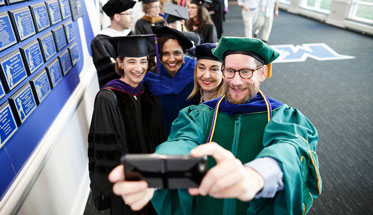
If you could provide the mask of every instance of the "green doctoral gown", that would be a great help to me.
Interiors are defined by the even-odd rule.
[[[207,196],[191,196],[186,189],[171,190],[163,189],[155,192],[152,202],[158,214],[166,215],[171,214],[223,214],[227,215],[236,214],[282,214],[291,215],[306,214],[314,201],[321,193],[321,181],[316,147],[318,140],[318,134],[316,129],[306,117],[296,109],[281,103],[273,99],[269,99],[269,106],[272,111],[272,116],[269,122],[266,102],[259,94],[245,104],[234,105],[229,103],[224,99],[220,105],[213,141],[230,151],[244,164],[256,158],[269,157],[277,161],[283,173],[284,190],[278,191],[274,198],[265,198],[255,199],[249,202],[243,202],[237,199],[217,199]],[[167,141],[157,147],[156,153],[160,154],[179,155],[189,154],[191,149],[207,141],[217,99],[200,105],[184,108],[172,125],[171,132]],[[209,158],[209,169],[216,164],[215,159]]]

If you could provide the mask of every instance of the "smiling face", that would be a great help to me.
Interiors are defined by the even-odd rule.
[[[237,71],[233,78],[229,79],[224,76],[224,80],[226,91],[226,96],[228,101],[233,104],[242,104],[252,99],[257,93],[259,89],[260,83],[265,80],[267,67],[263,66],[262,68],[254,72],[252,77],[249,79],[245,79],[241,78]],[[247,55],[241,54],[231,54],[225,57],[225,62],[224,69],[232,69],[236,71],[246,69],[254,70],[258,68],[256,61],[253,57]]]
[[[137,87],[138,85],[143,79],[145,75],[148,68],[148,61],[146,56],[144,57],[124,57],[123,61],[122,62],[122,66],[124,69],[124,74],[121,78],[121,80],[133,87]]]
[[[168,39],[164,44],[162,49],[161,58],[161,62],[164,66],[166,70],[170,75],[170,76],[174,77],[181,67],[183,63],[184,57],[184,53],[182,48],[179,44],[179,42],[175,39]]]
[[[203,91],[209,92],[213,92],[217,90],[222,81],[221,63],[217,61],[213,60],[204,59],[200,59],[197,61],[195,79],[196,77],[197,82]]]

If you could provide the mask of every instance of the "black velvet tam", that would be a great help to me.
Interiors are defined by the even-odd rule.
[[[150,50],[149,44],[146,39],[151,38],[156,36],[153,34],[148,34],[146,35],[136,35],[121,37],[112,37],[108,38],[111,43],[115,48],[116,46],[116,57],[142,57],[147,56],[150,54]]]
[[[136,3],[135,1],[131,0],[111,0],[105,4],[102,9],[106,14],[107,15],[110,17],[117,13],[120,13],[129,9],[133,8],[133,7]]]
[[[190,54],[198,59],[206,59],[211,60],[220,61],[219,59],[212,54],[211,50],[217,46],[217,44],[213,43],[203,43],[205,44],[197,45],[196,47],[189,50],[188,51]]]
[[[192,47],[193,45],[193,43],[181,32],[175,29],[170,28],[166,26],[162,26],[164,27],[154,27],[152,28],[153,32],[157,35],[157,37],[163,36],[167,36],[172,35],[172,38],[176,38],[184,49],[188,49]]]

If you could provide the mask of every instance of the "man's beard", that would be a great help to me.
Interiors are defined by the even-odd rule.
[[[229,92],[228,87],[229,86],[225,85],[225,93],[226,99],[227,99],[229,103],[234,104],[243,104],[249,101],[258,93],[259,87],[259,86],[255,84],[253,85],[249,85],[248,87],[248,91],[249,91],[246,96],[242,99],[237,101],[233,100],[232,97]],[[241,90],[242,90],[242,88],[238,89]]]

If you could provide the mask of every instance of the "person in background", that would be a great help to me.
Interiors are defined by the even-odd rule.
[[[189,53],[193,56],[197,58],[197,63],[194,72],[194,87],[191,93],[188,97],[188,100],[196,96],[200,97],[200,103],[214,99],[219,97],[224,94],[224,85],[222,79],[221,65],[222,65],[221,61],[212,54],[211,50],[216,47],[216,43],[206,43],[199,45],[194,48],[189,50]]]
[[[268,43],[268,41],[271,31],[273,22],[273,18],[275,17],[277,18],[279,14],[279,9],[277,0],[262,0],[260,6],[261,4],[261,8],[255,26],[254,33],[254,37],[258,38],[261,29],[263,30],[262,32],[261,39],[263,42]]]
[[[224,11],[224,6],[221,0],[212,0],[212,2],[207,2],[206,0],[206,9],[208,10],[212,20],[216,28],[217,34],[217,38],[220,39],[223,33],[223,29]]]
[[[98,79],[100,88],[108,82],[119,77],[115,70],[115,55],[116,47],[113,47],[111,43],[106,39],[110,37],[125,36],[133,34],[131,31],[131,29],[133,18],[133,13],[132,9],[136,2],[131,0],[109,0],[103,7],[105,14],[110,17],[111,22],[110,26],[102,30],[91,42],[92,55],[93,61],[97,71]]]
[[[189,14],[189,19],[186,24],[186,26],[189,31],[193,31],[199,34],[201,39],[201,44],[204,43],[213,43],[218,42],[216,29],[214,24],[212,21],[209,13],[205,7],[205,1],[203,0],[192,0],[188,6]]]
[[[258,10],[259,0],[237,0],[239,6],[241,6],[242,10],[242,17],[245,28],[245,37],[250,38],[254,37],[253,36],[253,28],[255,24],[256,18],[257,20]]]
[[[198,104],[199,100],[195,99],[188,100],[186,99],[193,89],[193,76],[196,60],[186,55],[185,54],[187,50],[192,47],[192,42],[182,33],[174,29],[165,26],[163,27],[153,29],[157,36],[160,55],[160,74],[156,73],[150,72],[145,76],[144,81],[149,87],[152,94],[160,97],[165,125],[166,135],[170,133],[171,124],[178,115],[181,109],[192,104]]]
[[[162,16],[158,15],[160,14],[160,2],[157,0],[142,0],[142,4],[143,12],[146,14],[138,20],[136,22],[135,26],[135,30],[136,34],[153,34],[152,27],[153,26],[164,26],[165,21]]]
[[[123,165],[118,166],[110,173],[109,180],[114,183],[113,192],[120,196],[136,211],[151,200],[158,214],[167,215],[179,210],[181,214],[248,215],[263,214],[293,215],[306,214],[317,197],[321,194],[322,181],[320,175],[318,157],[316,151],[318,140],[318,132],[306,116],[296,109],[266,96],[260,89],[260,84],[267,78],[271,76],[271,64],[280,54],[259,39],[222,37],[217,47],[212,51],[213,55],[223,61],[223,72],[225,87],[225,96],[204,103],[197,106],[193,105],[182,110],[174,123],[167,141],[158,146],[155,153],[167,155],[190,155],[194,157],[199,157],[210,155],[208,162],[209,169],[198,188],[180,189],[176,190],[148,188],[146,181],[129,182],[125,180]]]
[[[109,81],[96,95],[93,114],[88,137],[88,149],[90,184],[92,194],[96,208],[100,210],[110,209],[112,214],[136,214],[130,208],[122,202],[121,198],[113,194],[112,189],[112,185],[107,178],[109,173],[116,165],[120,164],[120,157],[125,154],[130,153],[152,153],[157,145],[165,140],[165,136],[159,98],[151,95],[146,85],[142,81],[148,69],[148,47],[146,37],[140,36],[115,37],[109,38],[110,42],[115,44],[117,48],[117,56],[116,60],[117,70],[120,78]],[[155,214],[153,207],[150,204],[137,214]]]
[[[183,7],[175,4],[165,3],[164,6],[165,13],[167,13],[166,22],[166,26],[177,30],[183,33],[188,39],[192,41],[194,46],[199,45],[201,40],[199,35],[195,32],[191,31],[187,31],[185,27],[185,20],[189,20],[188,9],[185,7]]]

